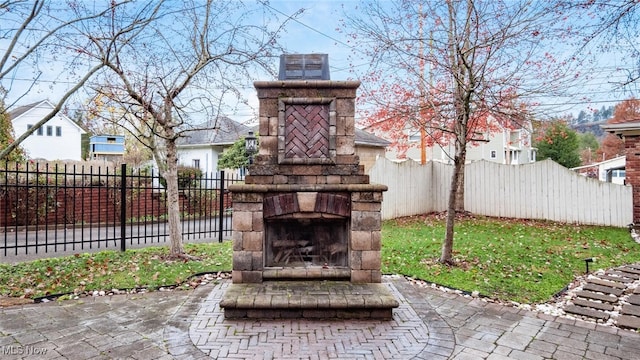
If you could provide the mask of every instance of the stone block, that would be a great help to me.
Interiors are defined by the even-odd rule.
[[[362,251],[356,251],[354,250],[350,252],[350,265],[351,269],[358,269],[358,270],[362,268]]]
[[[234,215],[235,213],[236,212],[261,212],[262,210],[262,203],[248,202],[237,202],[233,204]]]
[[[244,232],[237,231],[233,231],[232,235],[233,245],[233,251],[239,251],[243,250],[243,243],[242,239],[243,239]]]
[[[290,174],[295,175],[311,175],[315,176],[322,175],[323,173],[323,167],[319,165],[312,165],[308,166],[292,166],[288,169],[290,169]]]
[[[351,231],[351,244],[352,250],[357,250],[361,251],[366,250],[372,250],[371,231]]]
[[[254,156],[254,164],[265,165],[274,165],[278,163],[278,161],[277,154],[271,155],[261,155],[259,154]]]
[[[233,256],[233,270],[242,271],[253,270],[253,265],[252,252],[248,251],[234,251]]]
[[[262,113],[262,111],[260,111],[261,113],[259,117],[259,123],[258,132],[261,136],[265,136],[274,135],[269,133],[269,119],[270,117],[268,112]]]
[[[263,238],[264,232],[250,231],[252,232],[245,232],[243,235],[242,246],[242,250],[249,251],[263,251]]]
[[[263,214],[260,210],[260,212],[253,212],[252,229],[254,231],[260,232],[264,231],[264,223]]]
[[[234,211],[232,219],[232,228],[237,231],[252,231],[253,216],[253,212],[247,211]]]
[[[354,165],[359,163],[359,157],[356,155],[339,155],[337,154],[335,158],[337,159],[335,160],[336,164],[345,165],[350,165],[348,164]]]
[[[361,269],[366,270],[380,270],[381,266],[381,255],[380,251],[362,251],[362,260]]]
[[[330,175],[326,176],[326,183],[329,184],[340,184],[341,178],[341,176],[337,175]]]
[[[317,192],[299,192],[297,194],[299,209],[302,212],[313,212],[315,208],[316,203],[316,199],[318,194]]]
[[[232,281],[234,284],[238,284],[242,283],[242,271],[236,270],[232,270]]]
[[[361,211],[352,211],[352,218],[351,227],[353,231],[376,231],[381,229],[381,215],[379,212]]]
[[[277,172],[279,167],[275,164],[265,164],[256,162],[252,166],[251,164],[250,171],[251,175],[249,175],[250,177],[261,176],[270,176]]]
[[[343,176],[342,179],[342,183],[345,184],[369,184],[370,180],[368,175],[352,175],[348,176]]]
[[[352,99],[344,98],[342,99],[337,99],[336,102],[336,110],[337,114],[341,117],[345,117],[352,116],[355,114],[355,99]]]
[[[296,175],[292,175],[288,177],[289,179],[289,184],[316,184],[317,180],[316,176],[306,176]]]
[[[353,137],[341,136],[336,136],[336,155],[355,155],[355,141]]]
[[[254,271],[260,272],[262,278],[262,271],[264,268],[264,255],[263,251],[252,251],[251,253],[252,269],[250,270],[256,270]]]
[[[355,119],[353,115],[349,116],[342,116],[343,115],[348,115],[346,114],[341,114],[340,118],[343,118],[343,120],[345,124],[345,132],[347,136],[356,138],[355,137]]]
[[[381,250],[382,238],[381,231],[371,231],[371,237],[372,241],[371,250]]]
[[[259,155],[274,156],[278,153],[278,136],[260,136],[259,149]]]
[[[243,283],[262,283],[263,281],[262,275],[262,271],[243,271],[242,275],[242,279]]]
[[[381,202],[382,200],[382,192],[378,191],[364,191],[360,192],[357,192],[353,193],[353,199],[354,201],[363,202]]]
[[[381,211],[381,203],[377,202],[354,202],[353,205],[353,210],[356,211],[366,211],[368,212]]]
[[[274,116],[269,117],[268,129],[269,131],[268,135],[273,136],[278,136],[279,120],[276,112],[275,114],[274,112]]]
[[[277,97],[273,99],[261,99],[259,102],[259,115],[261,118],[264,117],[272,117],[277,116],[278,112],[278,104]]]
[[[356,283],[370,283],[372,282],[371,271],[365,270],[355,270],[355,269],[351,271],[351,282]]]
[[[234,209],[237,204],[244,202],[249,203],[259,203],[261,204],[263,199],[263,195],[259,193],[249,192],[233,192],[233,203]],[[254,210],[249,210],[252,211]]]
[[[246,176],[245,179],[245,184],[249,185],[254,184],[273,184],[273,176],[267,175],[262,175],[256,176],[252,175],[250,176]]]
[[[287,184],[288,182],[288,176],[284,175],[274,175],[274,184]]]

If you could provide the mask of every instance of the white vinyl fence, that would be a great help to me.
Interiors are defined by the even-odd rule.
[[[523,165],[506,165],[483,161],[467,164],[465,170],[465,210],[475,214],[488,216],[531,219],[543,219],[562,222],[623,227],[632,222],[632,187],[600,182],[599,180],[587,178],[567,169],[550,160]],[[371,182],[387,185],[389,189],[384,194],[384,200],[382,204],[382,218],[387,219],[446,210],[453,166],[431,161],[423,166],[413,161],[396,163],[381,157],[369,172]]]

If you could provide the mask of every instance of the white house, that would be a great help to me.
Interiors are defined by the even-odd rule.
[[[570,169],[584,173],[588,173],[594,171],[597,167],[598,178],[600,181],[623,185],[625,184],[626,172],[626,156],[621,156],[599,162]]]
[[[226,117],[221,117],[193,127],[200,130],[187,132],[186,135],[177,140],[178,160],[179,164],[189,166],[200,168],[204,174],[211,174],[217,172],[218,160],[224,149],[230,147],[235,141],[246,136],[252,129],[245,125],[241,124]]]
[[[471,162],[481,160],[485,160],[498,163],[515,165],[531,163],[536,161],[536,150],[532,145],[531,136],[532,130],[531,123],[513,129],[502,127],[502,131],[478,133],[474,137],[475,141],[469,142],[467,148],[466,161]],[[426,161],[437,161],[447,163],[452,163],[455,152],[454,142],[443,146],[436,145],[426,147],[425,151]],[[404,132],[410,145],[406,154],[407,158],[419,161],[421,160],[420,137],[420,131],[415,129],[408,129]],[[388,158],[393,159],[397,158],[397,154],[392,149],[388,154]],[[497,122],[495,127],[501,127]]]
[[[32,159],[59,160],[73,160],[78,161],[82,160],[81,141],[81,136],[86,133],[82,128],[64,114],[58,113],[51,119],[38,129],[21,143],[22,148],[26,151],[26,155]],[[18,138],[53,110],[55,106],[47,100],[43,100],[35,103],[19,107],[9,113],[14,129],[15,137]]]

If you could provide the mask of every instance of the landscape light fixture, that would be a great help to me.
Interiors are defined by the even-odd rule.
[[[586,274],[590,273],[589,272],[589,263],[590,263],[594,262],[594,258],[588,258],[584,259],[586,267]]]
[[[253,157],[257,152],[257,139],[254,135],[253,131],[249,131],[248,135],[245,138],[245,149],[249,159],[249,165],[253,164]]]

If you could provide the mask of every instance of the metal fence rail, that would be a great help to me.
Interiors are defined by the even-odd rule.
[[[128,247],[164,243],[168,240],[168,228],[166,218],[167,201],[161,176],[152,172],[137,172],[123,164],[120,168],[28,164],[0,165],[0,252],[4,257],[22,254],[54,253],[90,249],[114,248],[124,250]],[[231,235],[231,196],[226,190],[229,184],[242,181],[240,177],[228,176],[222,171],[208,176],[179,178],[182,233],[184,241],[219,241]]]

